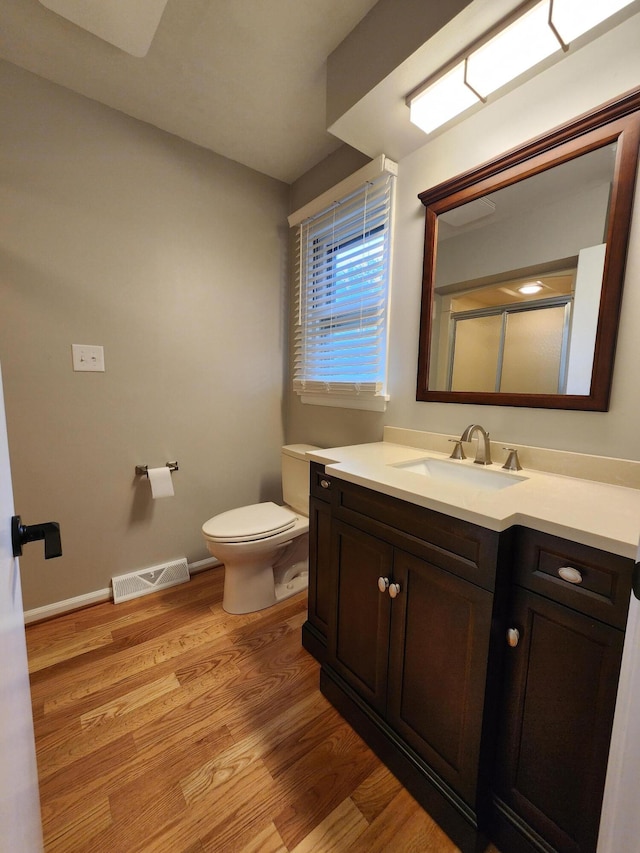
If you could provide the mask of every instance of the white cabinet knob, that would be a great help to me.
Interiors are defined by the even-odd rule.
[[[519,629],[515,628],[509,628],[507,631],[507,641],[509,646],[514,648],[518,645],[520,637]]]
[[[389,587],[389,582],[388,578],[384,577],[378,577],[378,588],[381,593],[386,592]]]
[[[567,566],[563,566],[558,569],[558,575],[564,580],[573,584],[580,584],[583,578],[581,572],[577,569]]]
[[[391,583],[389,586],[389,594],[392,599],[395,599],[400,592],[400,585],[397,583]]]

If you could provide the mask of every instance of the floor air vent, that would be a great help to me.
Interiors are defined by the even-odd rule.
[[[160,589],[176,585],[190,580],[187,559],[183,558],[168,563],[162,564],[145,569],[118,576],[112,578],[113,599],[116,604],[123,601],[139,597],[156,591]]]

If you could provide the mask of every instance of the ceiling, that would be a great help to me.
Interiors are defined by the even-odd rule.
[[[410,123],[404,96],[522,4],[523,0],[460,0],[444,4],[439,0],[373,0],[168,0],[146,56],[132,56],[46,8],[116,10],[163,8],[162,0],[0,0],[0,57],[67,88],[289,184],[345,143],[373,158],[383,152],[396,162],[426,143],[424,133]],[[570,55],[611,27],[640,13],[640,0],[571,45],[567,55],[559,52],[528,73],[532,75]],[[375,76],[392,30],[395,64],[376,81]],[[330,74],[327,89],[327,59],[331,54],[330,72],[338,55],[343,63],[340,75]],[[352,102],[353,87],[344,84],[368,83]],[[406,51],[408,33],[418,43]],[[327,130],[327,98],[332,118]],[[336,113],[336,100],[345,102]],[[510,85],[520,85],[527,74]]]
[[[169,0],[147,55],[139,59],[109,44],[44,7],[38,0],[0,0],[0,57],[74,91],[289,184],[343,144],[326,130],[326,58],[376,3],[371,0]]]

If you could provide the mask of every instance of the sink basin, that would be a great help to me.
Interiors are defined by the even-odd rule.
[[[465,462],[452,461],[428,458],[406,462],[395,463],[391,467],[422,475],[440,484],[463,486],[483,491],[494,491],[510,487],[524,481],[526,477],[515,475],[502,470],[498,470]]]

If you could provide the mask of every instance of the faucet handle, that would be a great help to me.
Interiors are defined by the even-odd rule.
[[[508,451],[508,455],[507,459],[502,467],[508,470],[522,470],[522,466],[519,459],[518,454],[518,450],[514,448],[504,447],[503,449]]]
[[[455,445],[449,458],[454,459],[462,460],[466,458],[466,456],[462,447],[462,439],[449,439],[449,441]]]

